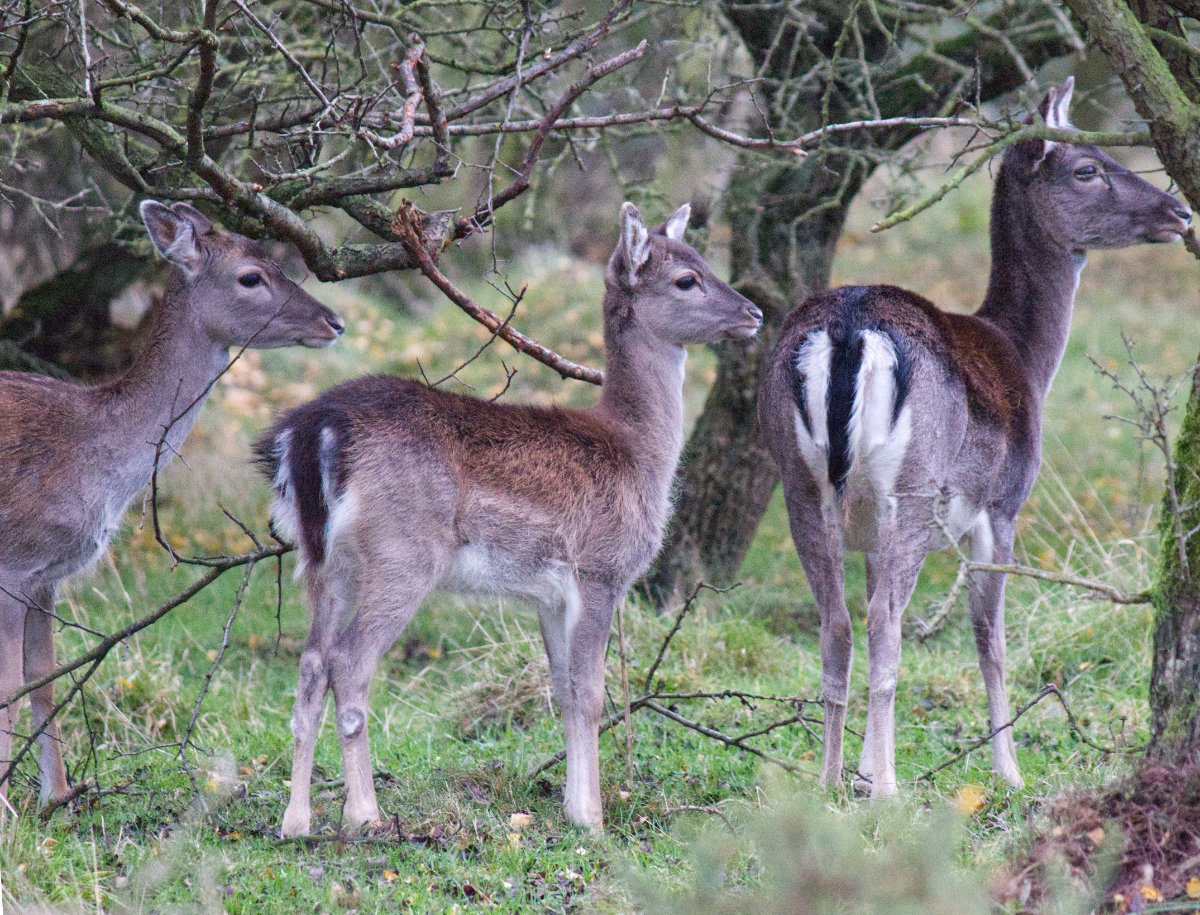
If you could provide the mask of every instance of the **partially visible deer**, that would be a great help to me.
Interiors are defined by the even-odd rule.
[[[418,382],[394,377],[367,377],[349,382],[282,416],[257,447],[275,487],[274,521],[278,530],[298,544],[313,625],[302,657],[292,723],[295,742],[290,801],[281,826],[285,837],[309,832],[311,768],[325,692],[332,688],[345,769],[344,822],[354,826],[379,821],[367,732],[368,688],[377,665],[431,589],[525,598],[537,606],[554,695],[564,719],[567,751],[565,810],[573,823],[602,826],[597,730],[602,710],[606,643],[615,606],[658,551],[669,510],[669,491],[682,446],[684,345],[754,336],[761,321],[760,310],[717,278],[701,256],[681,240],[691,208],[685,205],[651,234],[633,205],[626,202],[621,212],[621,237],[608,265],[604,300],[605,378],[598,404],[587,410],[570,410],[497,404],[434,390]]]
[[[851,621],[844,598],[843,550],[866,553],[869,701],[859,774],[874,797],[895,794],[894,705],[901,641],[901,619],[927,552],[967,538],[973,561],[1011,563],[1016,519],[1033,486],[1041,461],[1041,408],[1065,349],[1076,287],[1087,250],[1175,240],[1186,230],[1191,213],[1174,198],[1144,181],[1092,146],[1039,141],[1020,142],[1006,153],[997,174],[991,216],[992,270],[984,303],[972,316],[947,313],[912,292],[889,286],[843,287],[812,297],[788,315],[760,391],[759,415],[764,437],[782,471],[791,532],[819,610],[825,724],[821,784],[840,779],[852,648]],[[1021,786],[1005,686],[1004,574],[975,572],[969,582],[969,606],[993,731],[993,768],[1007,783]],[[1039,109],[1048,127],[1067,129],[1073,79],[1048,91]]]
[[[291,282],[255,241],[215,227],[201,212],[182,202],[169,207],[149,199],[141,204],[141,215],[155,248],[173,265],[163,297],[151,309],[147,342],[127,371],[110,383],[83,387],[39,375],[0,371],[0,702],[55,668],[52,627],[56,585],[65,577],[86,567],[102,554],[132,498],[152,479],[159,443],[164,442],[158,464],[164,466],[185,440],[213,383],[227,365],[230,347],[328,346],[345,330],[342,319]],[[41,802],[63,798],[68,790],[57,725],[51,721],[39,737]],[[9,779],[16,705],[0,708],[0,795]],[[35,730],[42,727],[54,706],[52,683],[30,692]]]

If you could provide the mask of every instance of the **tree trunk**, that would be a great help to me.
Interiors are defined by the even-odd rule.
[[[1200,378],[1194,377],[1186,412],[1174,449],[1173,490],[1167,489],[1160,522],[1161,542],[1157,580],[1153,592],[1155,615],[1154,647],[1150,689],[1151,723],[1150,756],[1168,761],[1200,760],[1200,538],[1190,534],[1200,526],[1200,404]]]
[[[724,582],[736,574],[778,481],[779,474],[757,431],[756,400],[763,364],[773,350],[781,323],[792,306],[828,286],[834,251],[849,204],[862,181],[863,168],[841,156],[836,164],[815,156],[800,165],[772,166],[765,181],[763,162],[743,156],[729,184],[726,206],[733,232],[731,277],[736,288],[762,308],[765,322],[757,337],[747,343],[733,342],[720,345],[717,377],[690,439],[667,547],[645,584],[645,590],[660,607],[684,601],[702,575]]]
[[[1200,527],[1200,384],[1195,376],[1173,456],[1173,465],[1160,520],[1161,543],[1158,574],[1153,590],[1155,625],[1150,693],[1151,721],[1150,757],[1167,762],[1200,761],[1200,537],[1195,536]],[[1144,30],[1123,0],[1068,0],[1068,4],[1088,30],[1089,38],[1100,47],[1120,75],[1139,114],[1147,120],[1156,150],[1166,169],[1194,209],[1200,208],[1200,93],[1194,65],[1175,52],[1180,45]],[[1145,0],[1134,10],[1139,18],[1157,28],[1168,27],[1177,38],[1182,36],[1178,19],[1169,12],[1187,13],[1173,0]],[[1194,238],[1189,246],[1197,254]]]
[[[52,366],[83,381],[108,377],[128,366],[137,347],[137,331],[114,325],[110,318],[110,303],[136,279],[147,274],[153,265],[150,257],[136,254],[128,247],[114,241],[84,251],[71,266],[23,294],[12,311],[0,321],[0,367],[32,371],[49,371]]]

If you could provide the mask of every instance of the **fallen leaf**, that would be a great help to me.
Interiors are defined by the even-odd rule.
[[[388,869],[383,872],[383,878],[386,882],[391,883],[395,881],[399,878],[399,874],[393,870]]]
[[[1095,845],[1099,846],[1105,837],[1105,832],[1103,828],[1098,826],[1090,830],[1086,833],[1087,838]]]
[[[1196,899],[1200,899],[1200,877],[1193,876],[1186,881],[1185,889],[1189,898]]]
[[[522,812],[518,812],[510,815],[510,820],[509,825],[511,830],[518,831],[525,829],[532,823],[533,818],[531,814]]]
[[[987,797],[985,789],[980,785],[968,784],[959,789],[953,800],[954,805],[965,815],[972,815],[984,807]]]
[[[1159,902],[1164,899],[1163,894],[1155,887],[1147,884],[1140,887],[1140,893],[1147,902]]]

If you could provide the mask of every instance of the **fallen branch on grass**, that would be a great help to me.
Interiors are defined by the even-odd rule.
[[[642,679],[642,695],[631,699],[626,692],[624,706],[601,722],[598,732],[602,734],[623,722],[630,722],[634,712],[648,710],[731,748],[746,751],[793,774],[800,772],[800,767],[763,751],[748,742],[787,725],[799,723],[815,738],[811,725],[820,725],[823,721],[802,714],[807,704],[820,705],[820,701],[801,697],[765,695],[736,690],[702,691],[685,693],[664,691],[652,686],[657,672],[671,644],[702,590],[723,594],[739,586],[720,588],[700,582],[677,612],[672,625],[660,644],[655,657]],[[739,735],[730,735],[685,716],[662,702],[713,700],[736,699],[749,709],[757,708],[757,703],[771,702],[792,705],[794,714]],[[531,780],[566,759],[565,749],[548,758],[527,774]],[[631,748],[633,735],[631,729],[627,733],[627,746]],[[624,665],[624,641],[622,637],[619,647]]]
[[[1059,701],[1068,719],[1069,725],[1081,742],[1095,750],[1107,754],[1122,752],[1132,753],[1141,752],[1145,747],[1134,747],[1124,750],[1116,746],[1101,746],[1087,737],[1059,687],[1054,684],[1047,684],[1028,702],[1019,708],[1009,721],[994,729],[986,735],[973,741],[965,748],[941,764],[928,770],[916,778],[917,782],[926,780],[957,762],[970,753],[990,742],[996,735],[1012,727],[1022,717],[1046,698],[1053,696]]]
[[[965,586],[971,572],[997,572],[1033,578],[1091,591],[1107,601],[1117,604],[1141,604],[1150,603],[1152,599],[1150,591],[1126,592],[1106,582],[1013,563],[1004,564],[977,562],[964,559],[960,564],[954,583],[927,619],[917,618],[917,624],[921,630],[914,636],[918,642],[923,642],[941,628],[947,618],[953,610],[959,595]]]

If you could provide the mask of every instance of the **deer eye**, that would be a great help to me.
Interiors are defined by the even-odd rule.
[[[264,282],[263,275],[257,272],[251,272],[243,275],[238,278],[238,283],[243,287],[248,289],[257,287]]]
[[[1075,170],[1074,174],[1077,179],[1084,181],[1088,180],[1100,174],[1099,170],[1095,165],[1089,164],[1081,166]]]
[[[677,288],[685,291],[693,288],[697,285],[697,281],[696,277],[690,274],[685,274],[677,279],[675,282]]]

